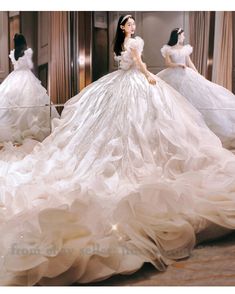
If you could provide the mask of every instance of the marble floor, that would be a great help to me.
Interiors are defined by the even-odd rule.
[[[145,264],[140,270],[133,274],[128,276],[114,276],[104,281],[95,283],[86,284],[90,286],[235,286],[235,232],[220,239],[198,245],[193,251],[190,258],[178,261],[169,266],[165,272],[158,272],[151,264]]]

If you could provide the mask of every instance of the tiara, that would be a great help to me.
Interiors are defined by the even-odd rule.
[[[182,29],[183,28],[179,28],[177,32],[178,35]]]
[[[121,24],[128,18],[133,16],[131,15],[126,15],[126,17],[125,15],[120,23]]]

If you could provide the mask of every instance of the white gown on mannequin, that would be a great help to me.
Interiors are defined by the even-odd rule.
[[[162,71],[157,74],[160,78],[176,89],[180,93],[201,112],[206,123],[211,130],[219,137],[226,148],[235,148],[235,95],[225,88],[206,79],[201,75],[188,67],[186,69],[178,68],[168,68]],[[164,58],[168,54],[174,63],[179,63],[186,64],[186,57],[192,53],[192,48],[190,45],[186,45],[181,48],[173,48],[165,44],[161,50],[161,52]]]
[[[222,228],[231,230],[235,228],[235,158],[231,152],[222,148],[220,140],[207,128],[199,112],[193,108],[187,100],[158,78],[155,86],[150,85],[143,74],[136,67],[131,56],[131,48],[136,48],[141,54],[143,47],[143,40],[138,37],[127,42],[126,49],[119,58],[120,69],[105,76],[88,86],[78,95],[68,101],[63,112],[60,120],[54,119],[54,132],[41,143],[38,143],[32,153],[17,161],[11,162],[8,151],[12,154],[15,149],[1,151],[0,170],[0,285],[66,285],[76,282],[83,283],[105,279],[115,274],[130,274],[137,270],[146,262],[151,262],[158,270],[164,270],[173,260],[189,256],[199,236],[205,232],[207,237],[221,234],[215,229]]]
[[[51,117],[50,116],[50,107],[44,105],[50,105],[50,99],[47,94],[45,89],[40,82],[31,71],[33,67],[32,58],[33,51],[29,47],[24,53],[24,55],[15,60],[14,54],[14,50],[11,51],[9,56],[12,62],[14,69],[7,77],[0,86],[0,142],[10,141],[20,143],[26,138],[30,138],[41,141],[50,133],[51,126],[50,119],[59,116],[54,107],[52,108]]]

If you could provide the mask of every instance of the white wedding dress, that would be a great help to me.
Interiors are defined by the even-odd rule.
[[[41,143],[38,143],[31,154],[6,144],[0,155],[0,285],[68,285],[75,282],[84,283],[105,279],[115,274],[131,274],[140,268],[145,262],[151,262],[158,270],[164,270],[173,260],[189,256],[198,239],[216,237],[235,228],[235,158],[231,152],[222,148],[220,140],[207,128],[199,112],[192,107],[190,103],[172,88],[158,78],[155,86],[149,84],[144,75],[139,71],[131,57],[131,48],[136,48],[141,54],[143,47],[143,40],[137,37],[126,42],[126,49],[118,59],[120,63],[120,69],[101,78],[87,87],[78,95],[69,100],[66,104],[60,120],[54,119],[53,124],[54,132]]]
[[[225,148],[235,148],[235,95],[225,88],[206,79],[201,75],[187,66],[186,69],[178,68],[168,68],[162,71],[157,74],[160,78],[176,89],[180,93],[194,106],[200,111],[207,125],[221,140]],[[190,55],[193,49],[190,45],[186,45],[181,48],[173,48],[165,44],[161,50],[161,52],[164,58],[168,54],[174,63],[179,63],[186,64],[186,57]]]
[[[60,117],[53,106],[50,116],[50,99],[47,94],[45,89],[40,82],[31,71],[33,67],[32,58],[33,50],[30,48],[24,51],[24,55],[15,60],[14,54],[14,50],[11,51],[9,56],[12,62],[14,69],[0,85],[0,142],[4,142],[11,141],[17,143],[21,143],[25,138],[29,138],[41,141],[50,134],[51,128],[51,117]]]

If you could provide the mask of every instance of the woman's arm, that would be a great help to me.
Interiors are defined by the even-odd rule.
[[[190,57],[191,56],[187,56],[186,58],[187,66],[192,69],[196,72],[198,72],[195,66]]]
[[[26,59],[28,67],[31,69],[33,69],[34,65],[33,64],[32,58],[33,54],[33,50],[30,48],[28,48],[28,49],[24,51],[25,56],[26,54]]]
[[[143,73],[150,84],[154,85],[156,84],[156,80],[152,74],[147,69],[147,67],[145,63],[143,63],[143,62],[140,55],[136,49],[134,48],[132,48],[131,51],[132,56],[135,63],[142,73]]]
[[[186,65],[185,64],[177,63],[172,62],[172,61],[169,55],[167,53],[165,56],[165,63],[166,67],[177,68],[177,67],[186,68]]]

